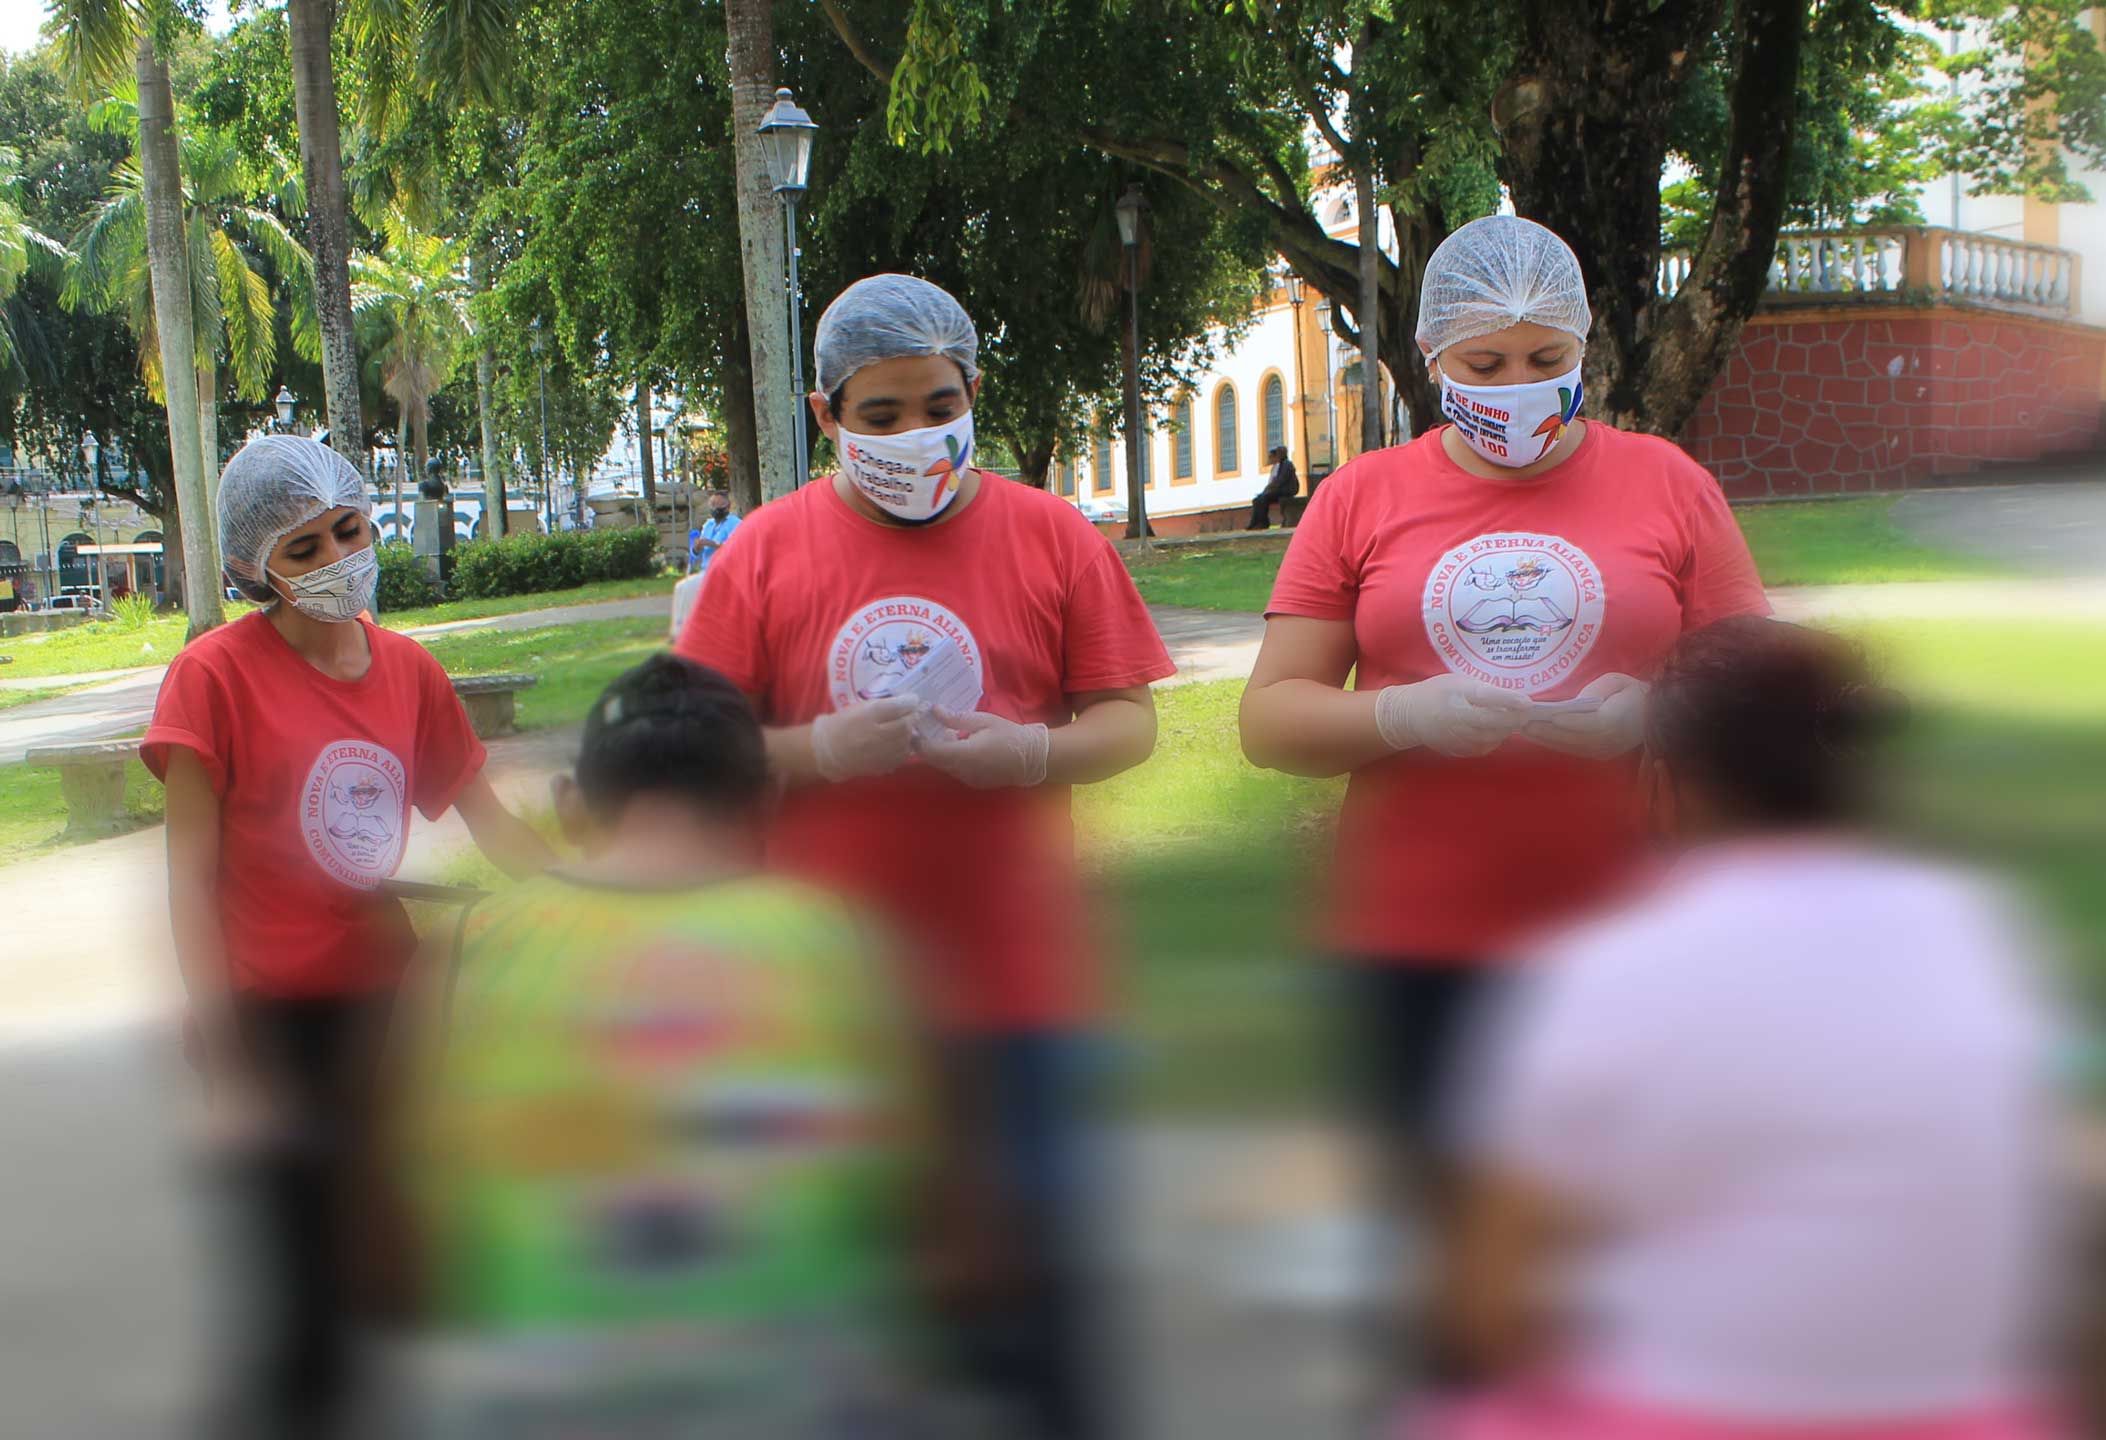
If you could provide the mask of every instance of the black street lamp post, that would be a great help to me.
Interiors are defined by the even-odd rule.
[[[1130,184],[1114,207],[1127,263],[1129,331],[1126,359],[1127,420],[1126,437],[1128,489],[1128,538],[1145,540],[1150,534],[1146,510],[1146,483],[1142,407],[1138,370],[1140,348],[1139,331],[1139,249],[1141,218],[1147,205],[1137,185]]]
[[[757,128],[765,143],[774,190],[784,209],[791,364],[792,443],[791,486],[803,486],[809,475],[809,454],[801,343],[801,299],[797,234],[797,207],[808,186],[811,150],[818,128],[807,112],[796,105],[791,90],[783,87],[776,92],[775,102]]]

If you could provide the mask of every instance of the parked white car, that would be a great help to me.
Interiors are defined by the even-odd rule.
[[[43,612],[57,613],[104,615],[108,613],[94,596],[86,594],[61,594],[38,603],[35,608]]]
[[[1079,501],[1078,507],[1084,516],[1094,522],[1127,520],[1128,510],[1123,500],[1114,499],[1092,498]]]

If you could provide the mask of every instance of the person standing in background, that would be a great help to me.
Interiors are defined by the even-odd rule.
[[[742,523],[732,511],[729,491],[715,488],[709,495],[709,519],[700,527],[691,531],[688,561],[689,574],[676,586],[673,597],[671,620],[671,638],[676,642],[688,617],[695,608],[712,556],[724,546]]]

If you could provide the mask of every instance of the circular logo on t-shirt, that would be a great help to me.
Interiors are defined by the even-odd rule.
[[[942,641],[955,646],[977,675],[985,676],[977,641],[965,623],[940,604],[921,597],[895,596],[859,606],[839,629],[828,651],[828,685],[835,708],[892,695]]]
[[[1568,678],[1601,634],[1605,592],[1599,569],[1581,549],[1556,536],[1522,532],[1483,534],[1447,552],[1435,562],[1427,580],[1422,605],[1424,622],[1434,650],[1451,671],[1506,688],[1533,694],[1551,688]]]
[[[311,854],[326,872],[346,885],[369,890],[394,873],[403,853],[406,827],[406,771],[397,758],[385,748],[360,740],[341,740],[324,747],[311,768],[300,799],[300,829]]]

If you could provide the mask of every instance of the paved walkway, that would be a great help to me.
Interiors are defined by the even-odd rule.
[[[2055,483],[1910,492],[1899,499],[1890,514],[1897,527],[1924,545],[1992,560],[2038,576],[2083,575],[2106,578],[2106,485],[2102,474]]]

